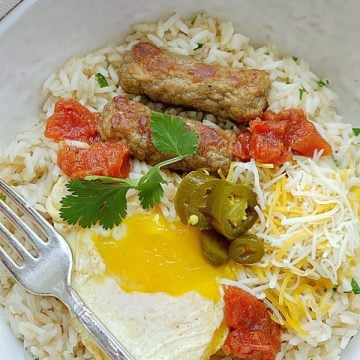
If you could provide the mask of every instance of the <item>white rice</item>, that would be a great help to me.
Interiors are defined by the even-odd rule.
[[[133,31],[121,45],[110,44],[94,52],[74,57],[44,82],[42,92],[45,99],[39,123],[31,131],[21,134],[0,153],[0,177],[10,183],[33,206],[46,215],[45,202],[53,186],[61,174],[55,163],[57,146],[43,137],[44,119],[52,114],[57,100],[75,98],[93,111],[101,111],[109,100],[123,92],[118,83],[117,69],[124,53],[142,39],[179,54],[188,55],[205,62],[235,67],[246,67],[263,69],[269,73],[272,83],[269,101],[271,110],[277,111],[291,107],[301,107],[335,149],[333,158],[321,159],[315,156],[314,160],[297,157],[295,163],[287,163],[275,171],[252,162],[234,164],[230,180],[250,183],[258,194],[260,222],[256,226],[256,231],[274,251],[268,253],[257,267],[244,267],[236,282],[224,281],[236,285],[265,300],[279,322],[289,326],[283,337],[283,348],[277,359],[336,359],[360,326],[360,298],[349,293],[351,276],[355,274],[353,267],[359,254],[359,206],[345,201],[352,187],[360,185],[360,149],[349,125],[343,123],[334,106],[336,96],[328,86],[319,87],[319,77],[312,73],[306,61],[280,55],[274,47],[252,48],[246,36],[235,33],[231,23],[223,23],[200,13],[190,20],[184,20],[177,14],[153,24],[138,24],[133,26]],[[92,354],[85,348],[71,322],[68,312],[60,302],[54,299],[34,296],[27,293],[13,281],[7,272],[0,265],[0,303],[5,309],[5,316],[16,336],[23,340],[25,348],[37,359],[92,359]],[[309,304],[299,322],[305,333],[300,334],[287,323],[283,312],[266,296],[280,293],[286,274],[294,274],[293,281],[285,293],[283,301],[294,302],[294,290],[306,279],[327,278],[338,290],[318,293],[305,292],[300,294],[302,303]],[[287,179],[287,191],[302,204],[302,209],[309,217],[284,217],[282,212],[270,211],[276,195],[275,190],[285,175]],[[180,108],[167,108],[161,104],[155,104],[137,95],[133,100],[146,102],[151,108],[196,119],[210,126],[220,126],[239,131],[231,121],[198,111],[184,111]],[[176,218],[173,201],[180,177],[167,172],[165,176],[169,179],[161,206],[163,213],[170,218]],[[307,224],[316,222],[322,224],[311,228],[312,235],[300,237],[284,258],[276,259],[276,255],[290,237],[286,234],[309,230]],[[325,201],[334,199],[340,203],[325,214],[312,216],[315,206],[326,206]],[[148,165],[134,160],[130,177],[137,178],[148,170]],[[108,87],[101,88],[94,77],[99,72],[107,79]],[[312,270],[296,267],[305,257],[309,259]],[[272,230],[274,220],[285,233],[275,237]],[[319,251],[319,239],[324,233],[327,246]],[[333,305],[325,311],[318,304],[320,300]],[[262,271],[266,276],[261,280],[258,275]],[[317,257],[320,251],[322,261]]]

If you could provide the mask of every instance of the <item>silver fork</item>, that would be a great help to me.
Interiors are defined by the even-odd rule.
[[[0,200],[0,210],[14,227],[22,232],[26,238],[30,240],[39,254],[35,258],[22,243],[0,222],[0,236],[5,240],[7,244],[14,248],[23,261],[21,265],[17,264],[1,245],[0,247],[0,260],[15,278],[17,282],[30,292],[37,295],[45,295],[54,296],[62,301],[76,317],[108,356],[115,360],[130,360],[134,359],[124,347],[86,306],[71,286],[71,277],[73,265],[73,259],[71,250],[68,244],[40,214],[32,208],[27,206],[25,201],[8,185],[0,178],[0,191],[16,205],[46,237],[47,241],[44,241],[2,200]]]

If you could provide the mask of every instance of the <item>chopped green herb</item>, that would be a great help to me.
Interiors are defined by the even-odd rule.
[[[359,295],[360,293],[360,287],[354,278],[353,280],[352,278],[351,283],[352,290],[355,295]]]
[[[301,101],[303,97],[303,96],[306,91],[304,88],[299,88],[299,95]]]
[[[335,293],[337,291],[337,287],[333,287],[332,289]]]
[[[265,55],[270,55],[270,53],[271,52],[267,51],[266,50]]]
[[[161,185],[167,182],[161,175],[160,168],[182,160],[196,153],[199,145],[199,137],[194,131],[186,129],[183,121],[179,117],[173,118],[167,115],[158,113],[151,113],[151,121],[152,141],[155,147],[164,154],[175,156],[158,164],[137,180],[121,179],[99,176],[89,176],[82,180],[72,180],[65,185],[71,194],[61,199],[60,217],[70,224],[78,224],[85,229],[99,222],[106,230],[121,223],[127,214],[127,207],[126,194],[129,189],[137,190],[141,205],[145,210],[159,203],[164,191]]]
[[[201,43],[197,43],[195,48],[193,49],[195,50],[199,49],[203,47],[203,44]]]
[[[352,129],[354,134],[355,135],[357,136],[360,135],[360,128],[354,128]]]
[[[109,86],[108,85],[108,83],[105,77],[101,73],[97,73],[95,76],[96,80],[101,88]]]
[[[127,214],[126,199],[126,193],[130,188],[129,184],[113,182],[104,182],[100,180],[72,180],[65,185],[71,195],[64,197],[61,201],[60,217],[70,224],[75,225],[77,222],[81,227],[86,228],[96,224],[99,219],[101,225],[106,229],[111,228],[115,225],[118,225]]]
[[[148,173],[141,178],[136,188],[139,192],[139,197],[141,205],[145,209],[151,208],[155,204],[159,203],[164,192],[164,191],[161,185],[167,183],[161,175],[160,170],[160,166],[158,165],[150,169]]]
[[[338,167],[339,169],[340,165],[340,162],[336,159],[334,155],[331,155],[331,157],[333,160],[337,168]]]
[[[2,194],[0,194],[0,200],[5,201],[6,201],[6,196]]]
[[[294,56],[291,58],[295,61],[293,62],[297,62],[298,58],[299,57]]]
[[[316,81],[318,86],[321,87],[325,87],[329,85],[329,81],[325,79],[326,80],[319,79],[321,80]]]
[[[152,141],[155,147],[164,154],[182,156],[190,156],[196,152],[199,144],[199,140],[197,134],[193,131],[189,131],[185,128],[185,124],[180,117],[171,118],[171,116],[164,114],[153,112],[151,116]]]

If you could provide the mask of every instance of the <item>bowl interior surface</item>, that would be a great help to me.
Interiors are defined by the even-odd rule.
[[[170,15],[176,11],[185,16],[189,16],[197,11],[204,10],[210,15],[233,22],[236,30],[250,37],[254,45],[274,44],[283,53],[306,58],[310,63],[313,71],[329,80],[331,86],[339,96],[338,109],[344,120],[360,128],[360,119],[358,113],[360,102],[360,48],[357,44],[360,25],[358,18],[360,11],[360,2],[356,0],[339,1],[335,0],[301,1],[273,0],[196,0],[156,0],[152,1],[140,0],[86,0],[59,1],[53,0],[25,0],[0,23],[0,63],[2,67],[0,74],[0,146],[4,146],[22,130],[28,127],[37,119],[42,100],[40,93],[42,82],[72,55],[93,50],[110,42],[121,42],[123,37],[130,32],[130,25],[139,22],[151,22]],[[360,336],[347,347],[342,358],[348,360],[357,359],[360,352]],[[0,359],[13,358],[16,350],[10,342],[10,346],[0,346]],[[5,334],[5,340],[12,335]]]

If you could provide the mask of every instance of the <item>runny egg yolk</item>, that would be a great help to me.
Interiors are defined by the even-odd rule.
[[[123,222],[125,229],[125,234],[119,241],[113,238],[97,236],[95,242],[98,250],[106,266],[106,270],[109,275],[116,276],[122,289],[129,292],[135,291],[151,293],[162,292],[175,296],[179,296],[191,291],[195,291],[215,302],[220,299],[220,291],[217,279],[221,277],[231,277],[231,270],[228,266],[214,267],[206,262],[201,252],[200,239],[200,232],[196,229],[185,225],[178,221],[167,221],[163,215],[154,212],[146,214],[137,214],[127,217]]]

